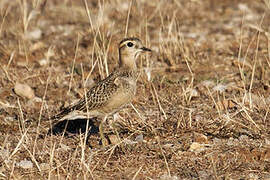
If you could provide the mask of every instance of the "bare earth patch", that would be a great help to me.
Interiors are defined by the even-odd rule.
[[[62,1],[15,1],[1,0],[0,5],[0,141],[0,179],[160,179],[164,180],[189,179],[270,179],[270,20],[270,1],[238,0],[219,0],[147,1],[128,1],[122,0],[100,1],[76,1],[72,0]],[[109,118],[105,128],[108,141],[106,148],[102,148],[97,128],[99,121],[82,119],[53,127],[49,119],[62,108],[78,100],[96,82],[104,78],[117,66],[118,54],[117,45],[126,35],[138,37],[156,52],[140,57],[138,65],[141,72],[137,83],[138,89],[136,97],[132,103],[133,107],[129,106],[114,116]],[[86,124],[90,128],[85,137]],[[117,132],[113,131],[112,124],[116,126]],[[54,130],[54,135],[50,135],[51,130]]]

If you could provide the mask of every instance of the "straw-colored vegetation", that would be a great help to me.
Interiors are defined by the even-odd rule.
[[[53,1],[35,0],[0,0],[0,7],[0,159],[0,178],[7,179],[170,179],[263,179],[270,178],[270,59],[270,4],[268,0],[261,1],[247,0],[243,1],[225,0],[168,0],[139,0],[112,0],[108,1],[78,0]],[[127,36],[139,37],[147,47],[153,49],[155,53],[143,55],[138,61],[140,72],[137,95],[132,104],[114,116],[109,118],[104,128],[109,143],[105,148],[101,147],[97,127],[99,122],[95,119],[72,121],[70,126],[65,128],[65,124],[60,124],[55,135],[48,135],[48,130],[53,128],[49,118],[66,106],[81,98],[94,83],[104,78],[117,66],[118,54],[117,46],[120,40]],[[86,123],[89,127],[88,137],[84,134]],[[117,132],[112,128],[112,124],[116,126]]]

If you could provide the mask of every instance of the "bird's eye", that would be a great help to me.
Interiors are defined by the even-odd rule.
[[[132,47],[134,44],[132,42],[128,42],[127,45],[128,47]]]

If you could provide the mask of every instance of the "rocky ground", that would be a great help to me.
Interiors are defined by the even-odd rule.
[[[270,179],[270,107],[270,1],[238,0],[187,0],[179,1],[175,0],[131,1],[119,0],[103,1],[77,0],[53,1],[21,0],[15,1],[1,0],[0,5],[0,141],[0,178],[5,179],[159,179],[166,180],[189,179]],[[96,82],[104,78],[118,65],[118,44],[125,35],[139,37],[147,47],[153,49],[155,53],[143,55],[138,61],[140,76],[137,83],[138,91],[132,104],[109,119],[105,126],[105,132],[108,141],[105,148],[101,146],[98,131],[98,119],[90,119],[88,123],[90,136],[85,136],[86,119],[71,121],[65,131],[65,121],[53,126],[48,119],[66,106],[78,100]],[[51,128],[56,131],[54,135],[47,135]],[[117,125],[116,132],[112,129],[112,124]]]

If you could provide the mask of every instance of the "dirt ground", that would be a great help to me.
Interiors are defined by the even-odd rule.
[[[270,25],[270,0],[148,0],[134,1],[120,0],[101,1],[93,0],[48,0],[18,1],[0,0],[0,7],[0,155],[0,179],[159,179],[163,180],[200,179],[270,179]],[[86,91],[96,82],[106,77],[118,64],[118,43],[125,37],[139,37],[145,46],[152,49],[154,53],[142,55],[137,62],[140,72],[136,97],[130,105],[108,119],[104,127],[108,142],[105,147],[102,146],[98,132],[99,119],[82,119],[71,121],[67,124],[63,121],[54,126],[49,119],[63,108],[83,97]],[[86,124],[90,129],[85,137]],[[50,129],[54,129],[54,135],[50,135]]]

